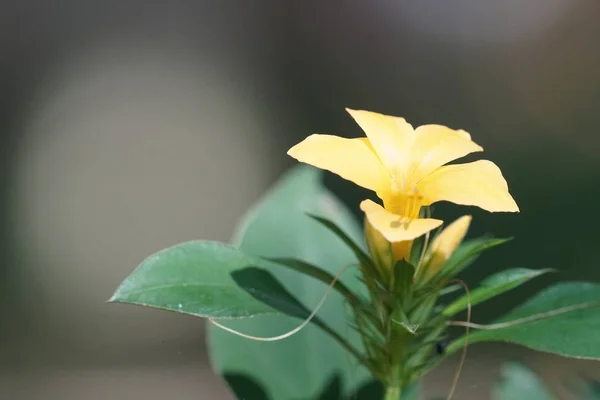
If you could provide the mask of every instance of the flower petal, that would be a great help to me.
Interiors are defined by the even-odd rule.
[[[346,109],[365,133],[381,161],[390,172],[400,169],[405,169],[408,165],[410,148],[414,139],[414,134],[413,127],[402,118],[390,116],[368,111]]]
[[[331,135],[313,134],[290,149],[287,154],[299,161],[330,171],[365,188],[376,191],[385,190],[389,185],[389,178],[385,169],[365,139],[349,139]]]
[[[374,229],[381,233],[387,240],[393,243],[403,241],[412,240],[423,235],[428,232],[436,228],[442,224],[442,220],[430,219],[412,219],[391,213],[387,211],[380,205],[370,200],[364,200],[360,205],[361,210],[366,213],[366,217]]]
[[[518,212],[519,208],[509,192],[507,183],[500,170],[492,161],[481,160],[471,163],[451,165],[441,167],[421,180],[418,185],[417,190],[423,197],[423,205],[427,205],[444,200],[463,205],[477,206],[491,212]]]
[[[471,140],[470,134],[462,130],[454,130],[442,125],[424,125],[415,128],[415,140],[411,150],[411,163],[409,171],[409,180],[413,182],[418,182],[421,178],[425,176],[451,161],[461,158],[473,152],[483,151],[483,148]]]

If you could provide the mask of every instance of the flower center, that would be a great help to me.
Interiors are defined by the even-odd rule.
[[[384,201],[384,207],[388,211],[408,219],[415,219],[419,217],[419,213],[423,203],[423,196],[418,191],[416,187],[414,187],[406,192],[398,191],[393,191]]]
[[[419,217],[420,209],[423,203],[424,196],[418,193],[417,187],[413,187],[412,191],[406,195],[407,199],[405,208],[406,207],[404,215],[412,219],[415,219]]]

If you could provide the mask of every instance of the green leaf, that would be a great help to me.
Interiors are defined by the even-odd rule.
[[[334,275],[316,266],[298,259],[284,258],[272,258],[267,260],[280,264],[296,271],[310,276],[321,281],[327,285],[331,284],[335,278]],[[345,285],[341,281],[337,280],[333,287],[351,303],[358,301],[358,300],[352,291]]]
[[[359,244],[345,233],[344,229],[339,227],[335,222],[327,218],[309,213],[306,213],[312,218],[328,229],[345,243],[353,252],[361,266],[368,271],[364,275],[365,283],[373,290],[376,286],[376,280],[382,281],[381,271],[377,267],[373,261],[363,249],[364,246]],[[373,277],[377,277],[377,279],[373,279]]]
[[[319,400],[329,400],[338,399],[342,400],[342,386],[340,377],[337,374],[329,383],[325,389],[318,397]]]
[[[416,266],[420,264],[421,258],[423,254],[423,248],[428,241],[427,234],[417,238],[413,240],[413,244],[412,244],[409,256],[409,260],[408,260],[411,264]],[[434,233],[441,228],[438,228],[430,233],[430,237],[435,237]],[[431,218],[429,217],[419,217],[422,218]]]
[[[347,400],[381,400],[384,396],[384,387],[377,381],[372,380],[362,386],[354,393],[347,397]],[[402,400],[419,400],[420,385],[419,382],[415,382],[410,384],[401,395]]]
[[[231,273],[232,277],[239,287],[261,302],[284,314],[301,318],[306,318],[311,312],[305,307],[294,297],[275,279],[271,273],[263,269],[255,267],[248,267]],[[312,319],[317,325],[324,326],[316,317]]]
[[[414,337],[418,328],[418,325],[409,325],[409,324],[405,322],[401,322],[395,319],[391,320],[397,325],[394,325],[394,330],[395,330],[401,333],[406,336]]]
[[[222,318],[237,318],[282,312],[291,315],[302,318],[307,315],[307,310],[300,304],[260,265],[261,261],[245,254],[234,247],[216,242],[192,241],[167,248],[148,257],[132,272],[119,287],[110,301],[147,306],[203,317]]]
[[[596,333],[600,331],[600,284],[581,282],[571,282],[558,284],[542,291],[495,322],[501,325],[491,326],[492,329],[482,329],[471,332],[468,338],[469,343],[497,341],[515,343],[535,350],[562,355],[566,357],[600,360],[600,343]],[[465,342],[464,336],[449,344],[446,354],[450,354],[462,348]]]
[[[464,288],[459,284],[454,284],[443,287],[439,292],[439,297],[443,296],[456,292],[460,290],[464,290]]]
[[[486,250],[504,243],[511,240],[511,238],[477,238],[462,243],[450,258],[438,276],[443,279],[450,277],[455,276],[471,265],[475,261],[479,254]]]
[[[354,240],[345,233],[344,229],[340,228],[336,223],[327,218],[309,213],[308,214],[309,216],[324,226],[341,239],[354,253],[358,261],[365,265],[372,265],[372,261],[368,255],[362,247],[357,244],[355,240]]]
[[[443,314],[449,317],[467,309],[469,301],[472,307],[521,285],[536,277],[552,271],[551,269],[534,270],[522,268],[506,269],[483,280],[478,288],[471,291],[469,296],[463,295],[444,309]]]
[[[518,363],[512,362],[504,365],[501,371],[501,379],[499,383],[495,385],[492,395],[492,400],[512,400],[516,399],[539,400],[554,400],[556,399],[538,376],[533,371]]]
[[[347,398],[347,400],[378,400],[383,399],[384,393],[384,389],[382,385],[379,381],[372,380],[362,385],[362,386],[357,389],[355,393],[350,394]],[[417,400],[415,399],[409,399],[412,400]]]
[[[264,400],[271,400],[262,386],[250,378],[246,376],[238,374],[226,374],[224,378],[228,384],[232,387],[236,396],[241,399]]]
[[[246,216],[235,240],[244,252],[253,256],[269,258],[293,258],[318,266],[333,276],[342,269],[357,262],[355,255],[342,240],[309,217],[307,213],[319,215],[332,221],[350,237],[354,243],[361,243],[362,231],[352,216],[340,202],[321,185],[321,173],[313,168],[301,166],[287,173]],[[337,343],[316,326],[309,325],[293,336],[277,342],[255,342],[238,337],[213,326],[209,326],[208,347],[213,367],[221,374],[242,374],[257,382],[270,398],[279,400],[318,399],[322,391],[339,374],[344,396],[359,387],[368,376],[367,372]],[[266,267],[283,286],[305,306],[313,309],[328,288],[324,282],[276,264],[270,264]],[[317,315],[356,348],[362,348],[358,334],[348,326],[348,307],[343,296],[333,290]],[[298,326],[298,320],[279,315],[227,321],[227,326],[248,334],[260,336],[271,336],[284,333]],[[358,269],[351,269],[340,278],[348,289],[356,293],[365,290],[358,278]]]
[[[354,392],[346,396],[342,396],[340,392],[340,381],[339,376],[337,376],[330,381],[318,398],[320,400],[382,400],[384,397],[384,388],[380,382],[375,380],[368,381],[361,386]],[[419,400],[419,382],[414,382],[408,386],[401,396],[402,400]],[[248,399],[254,400],[254,397],[248,397]]]
[[[411,289],[413,284],[413,280],[415,272],[415,266],[403,259],[396,261],[394,267],[395,293],[402,294],[399,298],[407,298]]]

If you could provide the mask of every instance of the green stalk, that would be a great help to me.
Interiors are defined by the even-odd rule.
[[[390,386],[386,388],[384,399],[385,400],[400,400],[401,398],[401,388],[397,386]]]

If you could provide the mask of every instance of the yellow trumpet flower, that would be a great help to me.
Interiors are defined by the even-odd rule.
[[[418,218],[421,207],[444,200],[463,205],[476,206],[491,212],[519,212],[518,206],[508,191],[507,184],[499,168],[490,161],[484,160],[463,164],[445,165],[451,161],[484,149],[472,141],[468,133],[462,130],[455,130],[439,125],[423,125],[415,129],[402,118],[365,111],[346,109],[368,137],[350,139],[324,134],[313,134],[289,150],[288,154],[299,161],[330,171],[360,186],[374,191],[383,203],[383,207],[370,200],[364,200],[360,205],[369,223],[391,243],[410,241],[439,226],[443,221],[429,218]]]

